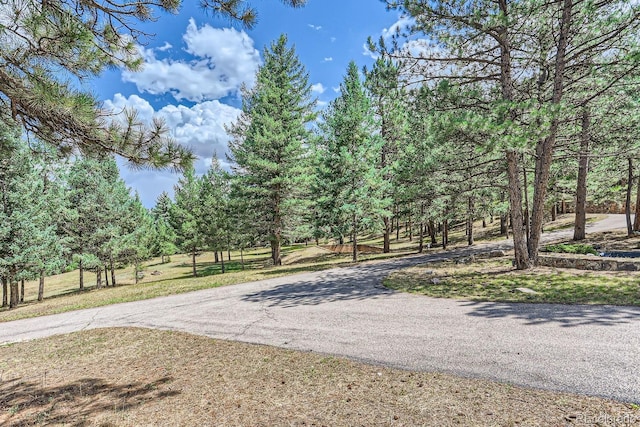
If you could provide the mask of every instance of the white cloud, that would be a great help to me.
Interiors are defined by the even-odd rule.
[[[339,86],[337,87],[332,87],[332,90],[336,93],[340,93],[341,89]]]
[[[333,57],[325,57],[324,60],[324,62],[329,62],[333,61]]]
[[[323,85],[322,83],[316,83],[311,86],[312,93],[313,92],[320,94],[324,93],[326,89]]]
[[[378,59],[380,55],[376,52],[370,50],[369,48],[369,44],[365,42],[363,45],[363,50],[362,54],[365,56],[366,56],[370,57],[374,59]]]
[[[110,100],[105,101],[104,108],[118,113],[127,108],[135,108],[139,113],[139,119],[147,122],[156,117],[163,119],[175,140],[179,143],[190,148],[198,157],[194,165],[198,174],[205,173],[211,162],[212,155],[216,153],[223,166],[228,166],[225,160],[229,138],[223,126],[234,123],[240,113],[240,110],[215,100],[202,102],[191,107],[180,105],[168,105],[157,111],[145,100],[136,95],[132,95],[127,98],[118,93]],[[138,191],[145,206],[153,206],[158,195],[164,190],[172,195],[173,187],[177,182],[179,175],[165,171],[142,171],[130,170],[125,167],[121,169],[123,178],[127,184]]]
[[[236,93],[243,83],[252,84],[254,80],[256,71],[260,63],[260,56],[252,40],[245,32],[229,28],[214,28],[206,24],[199,28],[191,18],[183,37],[186,47],[184,51],[192,56],[192,60],[166,58],[162,59],[157,58],[153,50],[139,47],[144,60],[143,70],[136,72],[123,71],[123,80],[135,83],[139,91],[157,95],[169,93],[178,101],[184,99],[196,102],[217,99]]]
[[[384,28],[382,31],[382,36],[384,39],[388,39],[399,32],[400,32],[415,24],[415,18],[408,16],[401,16],[397,21],[388,28]]]
[[[400,16],[396,22],[392,24],[389,28],[385,28],[381,31],[381,35],[384,40],[389,40],[390,38],[415,24],[415,18],[408,16]],[[379,54],[370,50],[368,44],[364,42],[363,46],[363,50],[362,55],[370,57],[374,59],[379,58]]]
[[[331,37],[330,40],[332,43],[336,41],[338,39],[335,37]]]
[[[307,25],[314,30],[316,30],[317,31],[322,29],[322,26],[310,24]]]
[[[319,101],[321,100],[317,101],[317,106],[321,108],[323,108],[328,105],[328,102],[326,101]]]
[[[156,50],[161,51],[166,51],[172,48],[173,46],[169,43],[165,41],[165,44],[161,47],[156,48]]]

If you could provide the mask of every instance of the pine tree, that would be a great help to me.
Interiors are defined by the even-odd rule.
[[[398,205],[396,172],[400,148],[406,143],[408,118],[407,119],[406,97],[400,79],[400,69],[390,58],[380,57],[376,61],[370,71],[365,71],[365,84],[372,100],[372,106],[376,114],[380,137],[384,140],[380,152],[379,168],[383,179],[384,188],[383,193],[385,198],[392,199],[394,204]],[[383,215],[383,253],[390,253],[391,214]]]
[[[321,149],[322,162],[315,187],[322,210],[329,213],[330,225],[340,232],[347,229],[353,244],[353,262],[358,260],[357,239],[358,233],[366,229],[371,229],[384,215],[388,215],[387,209],[390,204],[389,199],[385,198],[383,173],[378,166],[384,141],[375,131],[376,125],[370,100],[361,81],[356,63],[351,62],[340,88],[341,92],[340,96],[334,100],[323,114],[324,122],[324,145]]]
[[[10,308],[16,307],[23,298],[25,293],[19,294],[18,281],[35,278],[45,266],[47,256],[56,257],[56,229],[47,205],[50,200],[44,196],[44,184],[28,147],[19,137],[19,130],[14,126],[8,126],[0,121],[0,274],[3,278],[3,285],[8,284],[10,296],[9,301]],[[7,291],[4,287],[5,301]],[[46,252],[52,250],[51,255]]]
[[[161,121],[147,127],[138,121],[135,111],[127,111],[127,119],[122,123],[111,121],[97,99],[90,93],[77,90],[73,79],[85,79],[100,75],[107,68],[116,66],[136,70],[143,63],[135,45],[144,44],[147,34],[136,26],[155,20],[157,12],[178,12],[182,0],[135,0],[128,2],[98,2],[79,0],[3,0],[3,23],[0,38],[0,101],[11,114],[11,121],[22,123],[23,128],[56,147],[64,154],[80,151],[88,155],[103,155],[108,152],[120,155],[132,163],[162,167],[169,166],[182,169],[190,163],[193,157],[190,152],[166,136]],[[235,0],[202,0],[201,6],[250,27],[256,22],[256,12],[247,2]],[[285,0],[286,4],[295,7],[304,5],[306,0]]]
[[[178,247],[184,252],[190,254],[192,261],[192,276],[197,277],[196,262],[196,257],[205,246],[205,237],[202,232],[201,217],[202,208],[200,195],[201,187],[200,182],[195,175],[193,168],[188,168],[183,174],[175,188],[175,203],[171,206],[170,213],[172,227],[174,228],[177,236],[176,242]]]
[[[234,139],[230,142],[230,160],[234,162],[235,178],[249,204],[249,210],[255,214],[254,220],[268,237],[271,247],[273,265],[281,265],[280,248],[289,223],[295,213],[294,208],[302,196],[299,190],[305,174],[305,144],[309,138],[307,126],[315,117],[313,110],[315,102],[311,98],[311,90],[305,68],[300,62],[293,47],[287,47],[287,38],[283,35],[264,51],[264,63],[257,72],[255,88],[243,91],[243,112],[237,123],[228,130]]]
[[[155,232],[154,234],[155,238],[152,244],[152,254],[155,256],[160,256],[162,263],[167,262],[170,256],[178,252],[176,244],[176,234],[171,224],[170,217],[170,211],[173,203],[167,192],[162,192],[158,197],[155,205],[151,212],[154,223]]]
[[[205,243],[208,248],[216,252],[221,252],[229,249],[230,245],[229,190],[229,182],[227,174],[223,171],[217,158],[215,152],[212,163],[206,174],[201,177],[200,184],[201,211],[200,220],[203,235],[205,236]],[[220,256],[222,274],[225,272],[224,260],[224,256]]]

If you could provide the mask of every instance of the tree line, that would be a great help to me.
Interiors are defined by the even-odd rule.
[[[217,162],[200,178],[189,165],[191,156],[163,135],[161,122],[145,128],[131,113],[123,124],[95,127],[102,133],[87,135],[87,123],[98,124],[95,103],[77,93],[64,93],[65,109],[76,104],[78,122],[60,129],[57,122],[7,87],[0,87],[9,114],[3,116],[3,175],[34,173],[41,177],[12,184],[22,196],[60,191],[76,198],[68,212],[49,212],[51,207],[5,196],[4,215],[12,215],[12,207],[22,205],[34,211],[25,215],[42,225],[0,226],[2,236],[24,243],[5,246],[8,261],[2,271],[12,288],[20,270],[32,275],[49,271],[24,237],[39,230],[34,242],[53,242],[49,253],[74,254],[81,271],[130,260],[182,251],[191,254],[194,274],[196,256],[203,250],[222,251],[268,243],[273,264],[280,265],[282,243],[329,238],[353,244],[353,260],[358,260],[357,241],[364,233],[382,233],[384,252],[390,251],[390,239],[403,223],[422,251],[426,244],[447,246],[450,224],[464,224],[469,245],[474,241],[474,220],[499,216],[502,233],[514,239],[516,268],[524,269],[536,264],[543,225],[568,198],[575,207],[574,239],[584,239],[587,201],[625,200],[629,233],[640,230],[640,214],[632,224],[633,187],[638,177],[638,86],[640,5],[625,1],[450,0],[446,1],[388,1],[386,7],[399,11],[408,23],[390,39],[369,40],[369,49],[379,57],[369,69],[360,69],[354,61],[348,65],[337,98],[319,112],[311,91],[308,74],[284,34],[265,49],[254,87],[242,90],[242,115],[228,130],[230,171],[224,171]],[[135,229],[153,229],[136,234],[126,222],[95,234],[87,229],[65,230],[53,220],[71,223],[85,215],[85,224],[99,224],[99,208],[83,212],[82,205],[108,206],[106,196],[86,195],[74,187],[74,179],[95,179],[96,173],[72,172],[77,162],[111,163],[101,173],[125,198],[114,164],[105,153],[115,153],[136,164],[168,165],[184,171],[172,200],[164,193],[150,213],[132,196],[111,208],[130,206],[130,213],[112,212],[103,215],[113,218],[132,216]],[[134,58],[118,59],[127,45],[110,44],[93,69],[80,67],[92,61],[63,62],[64,46],[45,45],[57,50],[47,57],[51,68],[63,66],[80,75],[100,72],[100,66],[116,63],[135,68]],[[242,11],[238,2],[216,1],[208,6],[251,24],[252,10]],[[24,88],[33,98],[69,89],[45,78],[45,84]],[[71,151],[85,154],[64,173],[46,157],[65,156]],[[94,55],[106,36],[88,24],[90,42],[85,47]],[[12,122],[43,143],[21,148]],[[70,34],[52,11],[41,9],[61,34]],[[34,163],[30,167],[8,165],[20,153]],[[9,65],[3,68],[27,82],[29,76]],[[47,239],[62,230],[71,244]],[[56,1],[48,2],[69,15],[74,13]],[[102,170],[103,166],[92,164],[83,170]],[[116,11],[121,19],[130,12]]]

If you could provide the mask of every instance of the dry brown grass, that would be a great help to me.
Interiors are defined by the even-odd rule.
[[[106,329],[89,331],[0,347],[0,424],[8,426],[38,425],[111,426],[275,426],[305,425],[348,426],[354,425],[427,426],[543,426],[594,425],[588,422],[603,416],[640,423],[640,411],[634,406],[599,398],[529,389],[482,380],[460,378],[443,374],[410,372],[368,365],[338,358],[261,346],[214,340],[182,333],[139,329]]]

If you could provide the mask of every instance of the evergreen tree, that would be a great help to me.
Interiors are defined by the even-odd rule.
[[[315,103],[311,98],[311,90],[305,68],[300,62],[293,47],[287,47],[287,38],[283,35],[264,50],[264,63],[257,72],[255,88],[243,91],[243,112],[236,124],[228,130],[233,137],[230,143],[230,160],[234,162],[235,177],[254,216],[254,220],[268,237],[271,247],[273,265],[281,265],[280,249],[287,225],[295,214],[294,206],[303,198],[300,190],[306,170],[305,147],[310,135],[307,126],[315,117],[313,110]]]
[[[218,252],[229,249],[230,245],[229,191],[229,182],[227,174],[223,171],[214,152],[212,163],[206,174],[202,176],[200,184],[201,212],[200,221],[206,245],[209,249]],[[224,256],[220,257],[222,273],[225,273],[224,260]]]
[[[152,255],[161,257],[161,262],[164,263],[172,255],[177,253],[178,249],[176,245],[176,234],[171,224],[170,217],[170,211],[173,203],[169,196],[166,192],[162,192],[159,196],[154,207],[151,212],[154,223],[155,232],[154,234],[155,238],[152,244]]]
[[[196,262],[196,257],[205,246],[205,237],[202,232],[201,217],[202,208],[200,195],[201,187],[200,182],[195,175],[193,168],[188,168],[183,174],[175,188],[175,203],[171,206],[170,213],[172,227],[174,228],[177,236],[176,243],[180,250],[191,255],[192,261],[192,276],[197,277]]]
[[[162,123],[155,123],[149,128],[141,124],[133,111],[128,112],[127,119],[123,124],[108,120],[97,99],[89,93],[77,90],[74,80],[67,77],[85,79],[99,75],[104,69],[115,66],[136,70],[143,63],[135,44],[144,42],[147,34],[136,27],[141,23],[153,21],[157,12],[178,12],[182,0],[135,0],[128,2],[98,2],[79,0],[8,0],[2,2],[3,24],[0,31],[0,103],[12,116],[13,121],[21,123],[26,130],[55,146],[64,154],[79,150],[86,154],[103,155],[105,151],[118,154],[135,164],[183,168],[193,160],[191,153],[165,136]],[[235,0],[202,0],[201,6],[251,27],[256,21],[256,12],[247,2]],[[305,0],[285,0],[286,4],[296,7],[304,5]]]
[[[20,295],[18,281],[35,278],[45,266],[47,255],[56,258],[57,246],[56,228],[47,205],[51,200],[44,196],[44,183],[40,176],[30,150],[20,138],[18,129],[0,122],[0,274],[3,278],[3,303],[6,304],[8,283],[10,296],[9,301],[10,308],[16,307],[24,297],[24,291]]]
[[[329,213],[330,225],[340,233],[347,229],[353,244],[353,262],[358,260],[357,237],[361,231],[372,228],[384,215],[388,215],[389,199],[385,198],[383,173],[378,166],[384,141],[375,131],[376,125],[370,100],[361,81],[356,63],[352,61],[348,67],[347,73],[340,87],[341,95],[333,101],[323,115],[324,123],[324,145],[321,149],[322,163],[317,177],[316,192],[320,194],[319,201],[322,210]]]
[[[393,199],[393,203],[397,205],[399,201],[397,189],[397,163],[400,149],[406,141],[407,133],[407,118],[406,97],[402,85],[399,67],[389,58],[381,57],[376,60],[370,72],[365,70],[365,84],[372,100],[372,106],[375,112],[379,128],[378,132],[383,142],[380,152],[379,166],[384,182],[383,194],[385,198]],[[390,214],[383,216],[383,253],[390,253],[390,239],[392,218]]]

